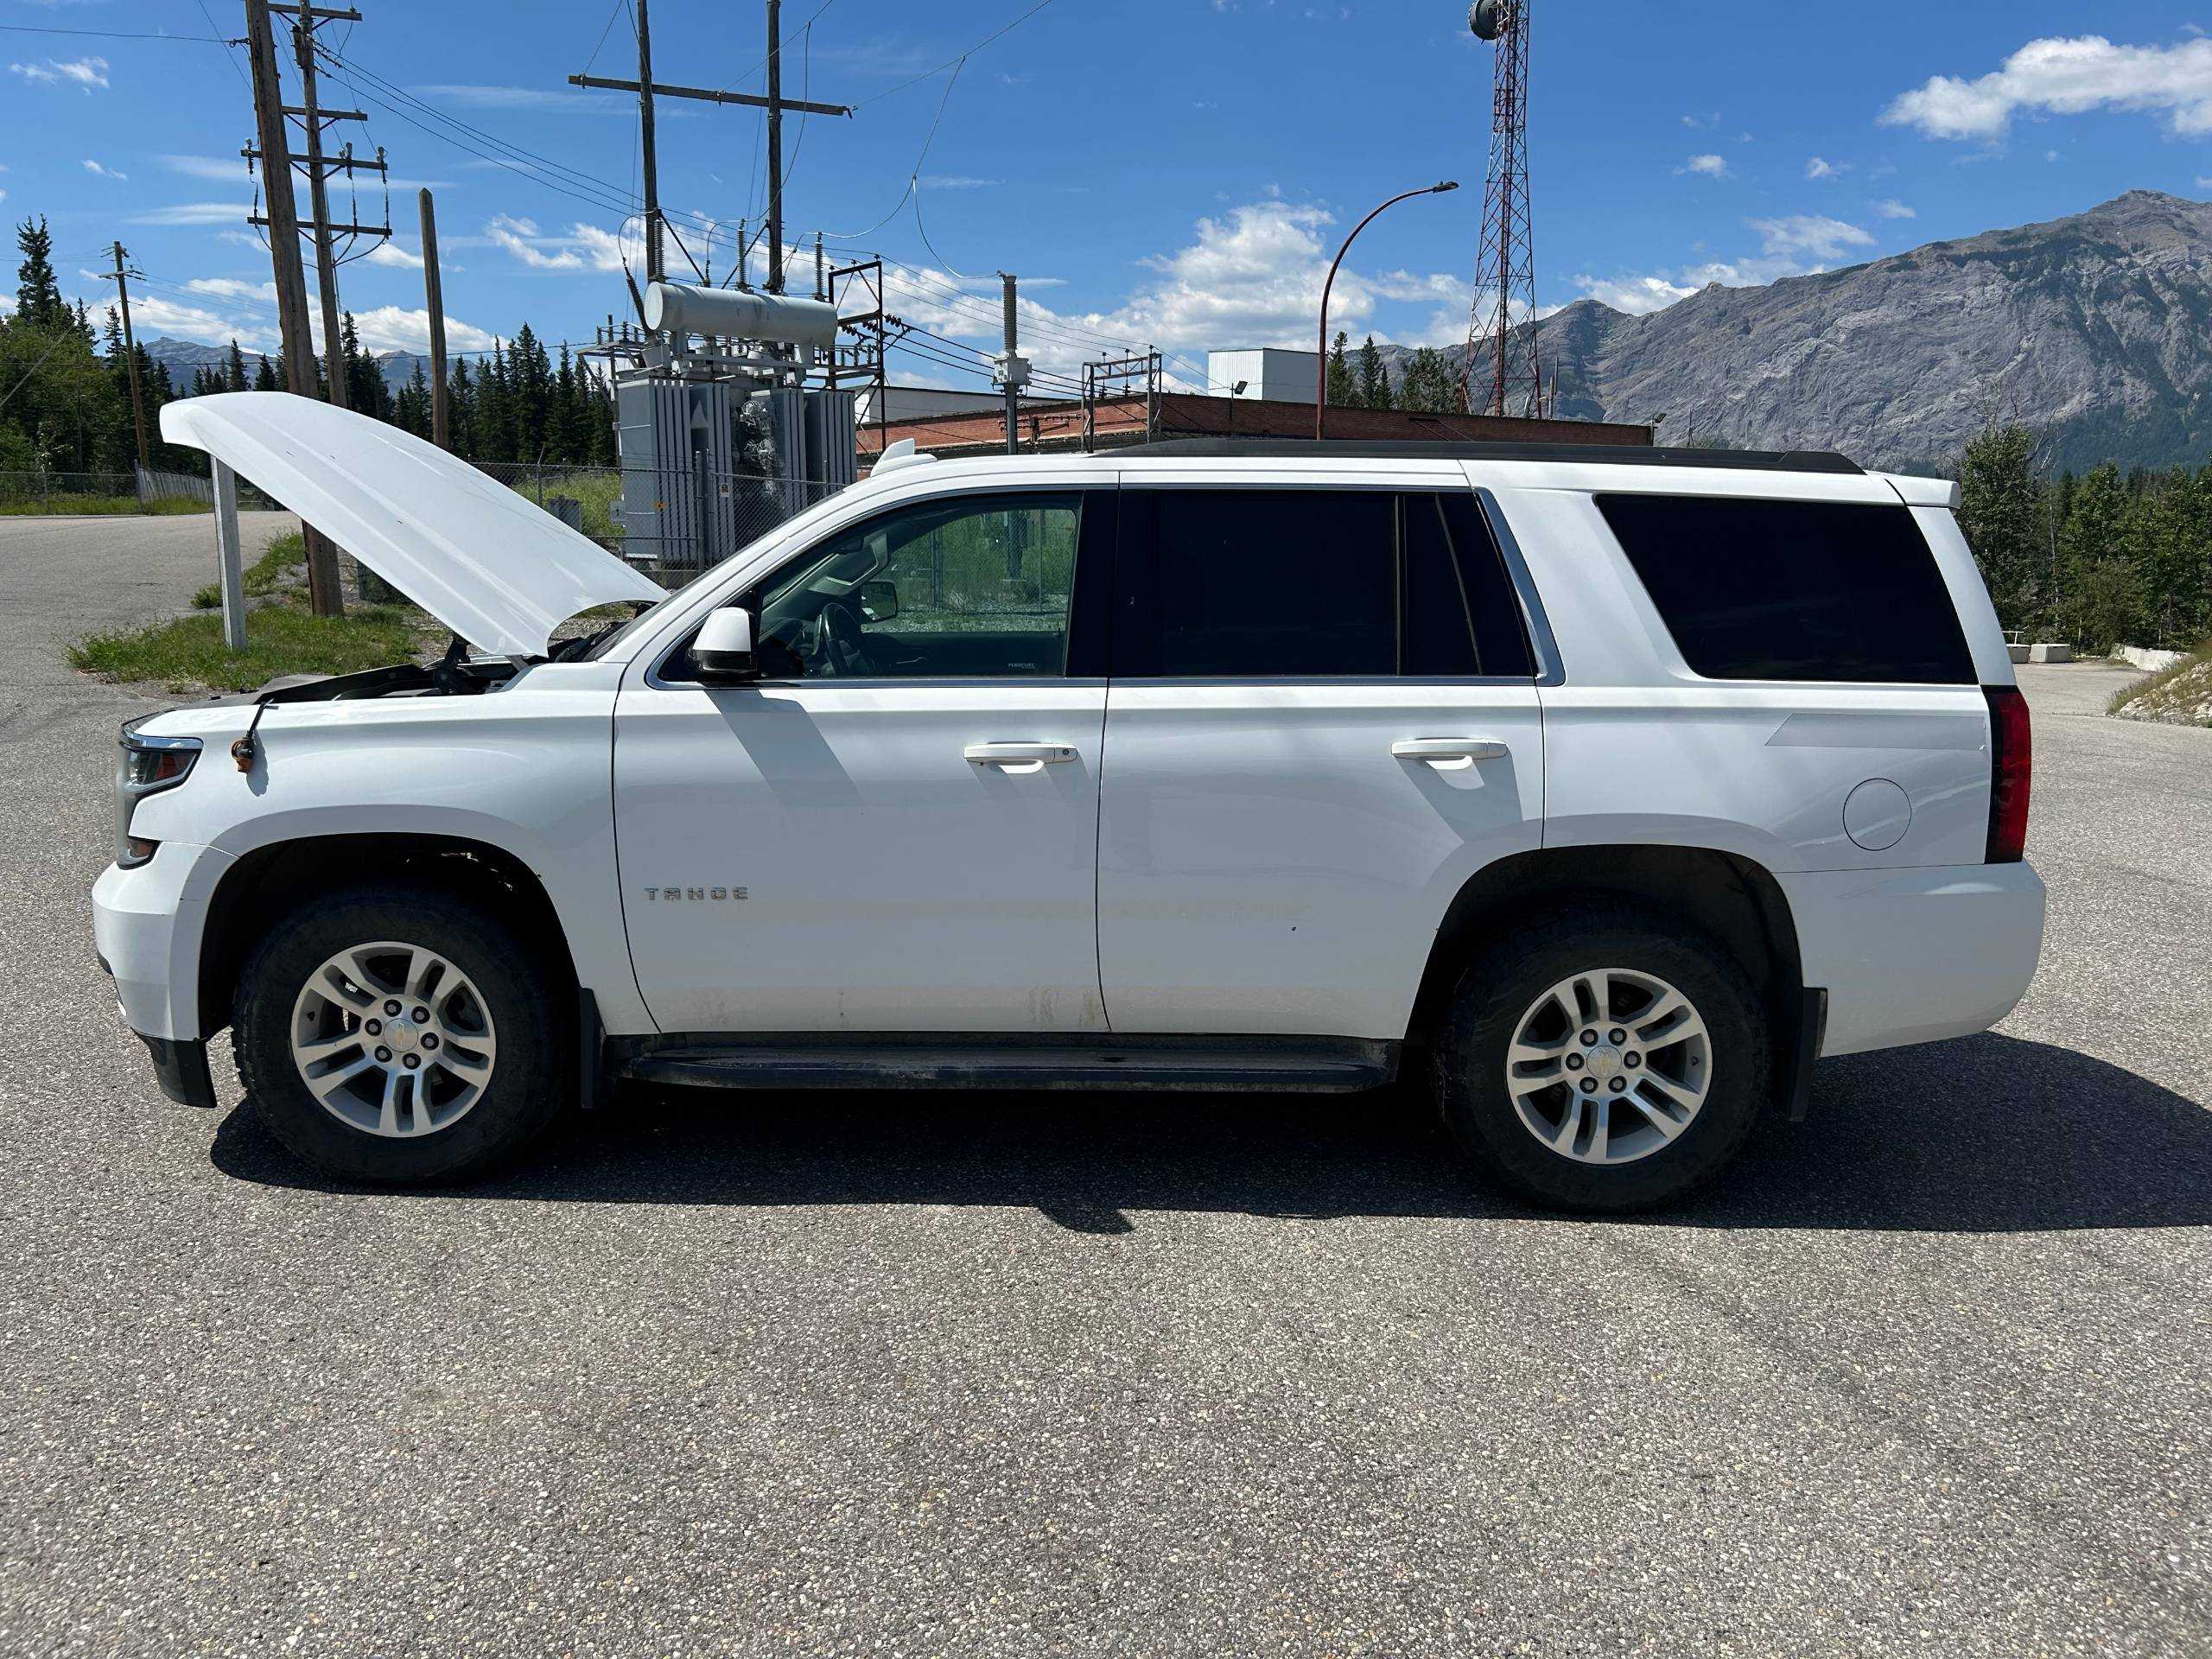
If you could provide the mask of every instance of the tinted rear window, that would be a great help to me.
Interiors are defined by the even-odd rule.
[[[1693,671],[1717,679],[1972,683],[1975,677],[1967,645],[1930,550],[1907,507],[1637,495],[1600,495],[1597,503]]]
[[[1325,678],[1517,677],[1534,673],[1517,602],[1486,526],[1468,492],[1411,493],[1358,489],[1237,490],[1134,488],[1122,493],[1113,672],[1127,677]]]

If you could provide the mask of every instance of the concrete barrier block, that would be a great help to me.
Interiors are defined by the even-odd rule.
[[[2157,672],[2173,666],[2185,659],[2184,652],[2122,645],[2113,647],[2111,657],[2147,672]]]
[[[2035,663],[2056,664],[2068,664],[2075,660],[2070,643],[2037,643],[2030,647],[2030,661]]]
[[[2007,648],[2011,661],[2016,664],[2025,663],[2030,660],[2031,646],[2024,643],[2011,643]]]

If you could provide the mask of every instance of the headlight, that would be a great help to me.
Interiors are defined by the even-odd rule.
[[[119,738],[120,753],[117,781],[118,864],[128,868],[147,862],[154,855],[157,843],[130,836],[131,817],[140,798],[179,785],[188,776],[203,747],[200,738],[147,735],[135,732],[136,721],[124,724]]]

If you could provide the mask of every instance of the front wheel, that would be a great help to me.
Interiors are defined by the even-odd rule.
[[[563,997],[536,964],[544,957],[499,918],[458,897],[435,891],[380,886],[333,894],[302,908],[270,931],[243,969],[233,1030],[241,1080],[260,1117],[287,1147],[328,1175],[380,1184],[416,1184],[469,1176],[515,1153],[544,1128],[574,1090]]]
[[[1739,1148],[1769,1090],[1770,1033],[1762,1001],[1731,955],[1715,941],[1627,906],[1566,910],[1522,925],[1469,963],[1437,1039],[1434,1058],[1440,1105],[1446,1124],[1472,1155],[1508,1184],[1542,1203],[1578,1211],[1617,1213],[1676,1199],[1709,1178]]]

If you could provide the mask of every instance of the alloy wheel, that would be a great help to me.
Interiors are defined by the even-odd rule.
[[[491,1083],[497,1057],[496,1032],[486,999],[465,973],[438,952],[402,941],[376,941],[351,947],[332,955],[310,976],[296,999],[290,1027],[291,1055],[302,1080],[327,1111],[356,1130],[388,1138],[415,1138],[448,1128],[478,1103]]]
[[[1675,1141],[1694,1122],[1711,1089],[1713,1050],[1704,1021],[1688,998],[1663,978],[1633,969],[1602,967],[1578,973],[1553,985],[1528,1007],[1516,1027],[1505,1059],[1505,1084],[1522,1127],[1555,1154],[1580,1163],[1613,1166],[1647,1157]]]

